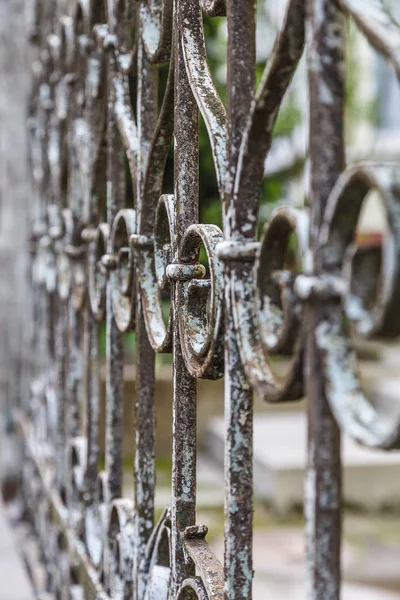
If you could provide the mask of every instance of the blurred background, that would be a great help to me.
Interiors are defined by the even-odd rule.
[[[27,346],[28,325],[20,317],[29,313],[25,304],[27,267],[25,254],[29,208],[29,179],[26,156],[26,110],[33,53],[28,42],[30,12],[23,0],[0,0],[0,380],[1,432],[0,459],[5,499],[12,495],[13,479],[19,468],[19,453],[11,435],[4,435],[10,428],[10,414],[16,399],[25,393],[21,359]],[[304,563],[302,502],[306,444],[305,401],[271,408],[255,397],[254,440],[255,470],[254,552],[255,566],[254,599],[275,598],[303,598]],[[345,439],[343,443],[345,513],[343,554],[344,600],[388,600],[400,597],[400,452],[384,453],[362,449]],[[394,72],[372,49],[352,24],[347,23],[346,126],[347,161],[372,160],[400,162],[400,87]],[[308,110],[306,63],[303,58],[281,108],[270,153],[266,162],[260,214],[260,232],[272,211],[280,205],[307,206],[307,154]],[[198,381],[198,522],[209,526],[208,538],[219,557],[223,557],[223,468],[224,412],[223,382]],[[355,340],[365,388],[373,402],[390,417],[400,413],[400,345]],[[161,354],[157,359],[156,403],[157,407],[157,509],[159,513],[169,501],[171,473],[171,356]],[[200,117],[200,220],[221,225],[221,206],[207,132]],[[132,495],[134,377],[135,334],[127,334],[125,358],[124,429],[125,494]],[[360,217],[356,243],[361,247],[383,253],[387,223],[381,200],[377,194],[370,194]],[[223,18],[205,19],[204,24],[210,68],[223,102],[226,89],[226,22]],[[258,79],[270,53],[286,3],[259,0],[257,34]],[[165,174],[165,191],[172,191],[173,159],[171,151]],[[284,374],[290,358],[270,357],[275,372]],[[395,17],[400,19],[400,0],[387,3]],[[294,238],[287,261],[296,269]],[[161,68],[161,94],[168,70]],[[102,411],[104,424],[104,377],[103,373]],[[105,339],[103,331],[102,350],[104,359]]]

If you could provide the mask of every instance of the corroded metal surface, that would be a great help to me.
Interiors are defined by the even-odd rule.
[[[29,109],[30,161],[32,177],[31,249],[35,363],[28,411],[17,416],[25,439],[26,459],[22,476],[23,496],[42,547],[48,575],[47,588],[56,598],[250,600],[252,596],[252,453],[253,391],[267,402],[287,402],[308,396],[309,437],[305,500],[309,600],[338,600],[340,592],[341,484],[340,431],[367,445],[387,449],[400,447],[400,425],[381,420],[361,389],[351,335],[394,337],[400,333],[400,185],[396,167],[364,164],[345,169],[343,137],[344,79],[344,14],[350,14],[372,45],[399,70],[399,28],[378,0],[288,0],[283,22],[259,85],[255,87],[255,3],[247,0],[76,0],[48,2],[36,0],[33,38],[38,44]],[[310,195],[307,209],[279,208],[258,236],[260,190],[277,114],[304,49],[308,29]],[[221,566],[205,540],[206,526],[196,526],[196,378],[225,378],[225,557]],[[155,454],[155,355],[159,351],[173,354],[173,465],[171,505],[154,524]],[[124,334],[135,331],[136,369],[134,499],[122,498],[122,456]],[[208,131],[222,207],[223,231],[213,224],[198,224],[198,116],[200,112]],[[362,202],[372,188],[381,194],[391,230],[382,250],[368,252],[355,246],[354,236]],[[203,27],[203,16],[226,18],[228,35],[226,109],[209,72]],[[99,419],[100,331],[106,328],[106,451],[104,471],[100,471]],[[269,363],[269,354],[293,354],[285,380],[278,379]],[[174,191],[168,195],[162,186],[165,166],[172,140],[174,144]],[[294,235],[297,240],[296,267],[286,265],[287,248]],[[160,65],[168,63],[168,76],[161,103],[158,86]],[[165,316],[165,299],[169,294],[171,306]]]

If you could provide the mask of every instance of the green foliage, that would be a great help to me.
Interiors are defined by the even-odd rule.
[[[289,101],[284,104],[281,108],[279,112],[277,120],[275,124],[274,130],[273,137],[285,136],[289,135],[297,125],[301,124],[302,115],[300,109],[296,105],[293,97],[289,97]]]

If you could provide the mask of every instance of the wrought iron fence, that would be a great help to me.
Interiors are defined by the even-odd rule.
[[[400,332],[400,193],[397,168],[366,163],[345,169],[343,133],[344,94],[345,18],[350,15],[369,40],[399,71],[400,31],[379,0],[291,0],[259,86],[255,89],[255,2],[214,0],[79,0],[37,1],[33,37],[39,47],[29,108],[30,158],[32,176],[31,297],[34,327],[31,395],[19,420],[25,441],[23,494],[41,545],[50,591],[58,598],[216,599],[243,600],[252,598],[252,391],[269,402],[295,401],[307,393],[309,430],[305,498],[308,599],[335,600],[340,591],[341,481],[340,431],[368,446],[400,448],[400,425],[383,421],[362,392],[350,334],[393,337]],[[278,110],[304,49],[307,29],[310,114],[309,156],[310,174],[309,209],[282,208],[276,211],[257,240],[259,199],[264,167]],[[225,565],[219,564],[205,540],[207,527],[196,525],[196,379],[225,377]],[[172,500],[156,525],[154,521],[155,458],[154,359],[156,352],[173,353],[173,397]],[[136,399],[134,499],[122,498],[123,334],[130,329],[136,334]],[[373,188],[381,193],[389,222],[391,242],[383,260],[372,262],[352,242],[364,196]],[[223,231],[213,224],[198,224],[198,112],[207,126],[223,212]],[[202,15],[226,16],[228,35],[226,109],[221,101],[208,69]],[[99,471],[99,331],[104,320],[106,333],[106,469]],[[271,371],[268,354],[289,352],[294,356],[284,382]],[[163,194],[163,174],[171,142],[174,149],[174,194]],[[295,233],[298,241],[298,272],[285,270],[284,258],[289,238]],[[169,73],[160,110],[158,96],[159,65],[169,63]],[[134,207],[128,207],[125,178],[126,159],[134,189]],[[162,303],[166,293],[171,297],[170,313],[165,319]],[[207,261],[200,262],[200,248],[206,249]]]

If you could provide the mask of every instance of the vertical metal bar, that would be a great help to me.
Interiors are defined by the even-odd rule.
[[[82,390],[83,361],[82,350],[82,314],[74,307],[71,297],[68,301],[68,374],[67,378],[68,420],[68,433],[71,439],[80,434],[81,430],[80,397]]]
[[[307,331],[306,356],[306,380],[308,400],[308,417],[309,421],[307,469],[305,493],[305,502],[308,574],[308,599],[313,600],[337,600],[340,596],[341,485],[340,433],[326,400],[321,373],[320,359],[316,346],[315,336],[322,315],[330,308],[315,304],[306,307],[305,319]],[[344,19],[335,0],[308,0],[308,10],[311,45],[309,51],[310,121],[310,143],[311,182],[310,189],[311,221],[311,243],[314,259],[314,273],[320,273],[319,258],[318,234],[329,193],[344,165],[343,131],[344,81]]]
[[[85,489],[87,496],[87,501],[93,501],[99,465],[100,452],[99,441],[100,409],[100,384],[99,361],[99,324],[94,317],[89,308],[86,315],[87,324],[86,329],[85,352],[86,416],[87,454],[87,461],[85,479]]]
[[[57,408],[58,412],[57,419],[57,462],[56,481],[60,491],[65,484],[66,449],[67,435],[67,409],[66,386],[66,364],[67,356],[65,340],[68,325],[67,312],[67,304],[58,298],[58,310],[55,337],[56,366],[57,370],[56,379]]]
[[[106,303],[106,447],[105,466],[108,474],[109,496],[110,500],[120,497],[122,492],[122,436],[123,396],[123,336],[117,327],[113,312],[112,301],[112,286],[109,278],[107,282]],[[107,220],[111,227],[114,219],[119,209],[123,208],[125,195],[124,158],[124,153],[118,130],[116,126],[114,111],[114,96],[112,83],[113,67],[111,59],[109,65],[108,113],[107,118]]]
[[[224,560],[225,580],[225,600],[249,600],[252,596],[252,581],[253,575],[252,560],[253,472],[253,395],[241,363],[233,319],[231,269],[249,269],[248,265],[229,262],[225,267],[225,416],[226,422],[225,445],[225,552]],[[243,207],[233,205],[233,188],[241,140],[246,120],[254,94],[255,78],[255,5],[254,1],[238,2],[227,0],[228,36],[227,111],[227,179],[224,202],[224,239],[241,239],[237,220]],[[247,277],[244,271],[242,277]]]
[[[68,364],[67,387],[68,391],[67,398],[68,403],[69,437],[73,438],[82,432],[81,425],[81,399],[83,379],[83,316],[81,310],[75,305],[72,288],[68,300]],[[74,90],[75,94],[71,94],[72,101],[70,107],[68,139],[69,165],[68,198],[68,204],[73,216],[74,228],[82,217],[83,200],[80,167],[75,146],[75,122],[81,115],[81,105],[79,101],[80,93],[84,84],[82,76],[76,81]],[[77,259],[70,257],[69,268],[71,279],[73,275],[74,266],[72,262]],[[71,239],[70,244],[74,244],[79,240]],[[74,239],[76,233],[74,230]]]
[[[176,595],[179,586],[186,577],[193,573],[184,560],[180,535],[187,527],[195,524],[196,496],[196,380],[189,375],[184,362],[180,341],[177,305],[177,301],[171,284],[172,291],[173,319],[173,426],[172,455],[172,562],[173,594]],[[189,225],[198,221],[198,109],[188,82],[180,40],[180,19],[185,16],[182,2],[175,0],[174,56],[175,60],[175,102],[174,119],[175,123],[174,138],[174,185],[176,205],[176,245],[173,249],[174,261],[179,262],[179,249],[182,236]]]
[[[241,235],[236,218],[233,222],[233,215],[240,217],[240,213],[247,209],[239,203],[232,211],[228,211],[233,192],[233,188],[241,142],[245,124],[249,114],[251,103],[254,97],[255,85],[255,70],[256,60],[255,37],[255,19],[256,11],[255,0],[246,0],[242,2],[236,2],[232,0],[227,0],[228,42],[227,75],[227,163],[228,163],[224,203],[225,207],[225,217],[224,228],[227,239],[235,239]]]
[[[136,398],[135,421],[135,458],[134,469],[135,485],[134,489],[136,513],[136,548],[137,552],[136,563],[139,566],[146,552],[146,545],[154,525],[155,460],[155,408],[154,403],[155,381],[155,356],[148,339],[145,324],[139,282],[136,281],[137,288],[136,293],[137,300],[136,307]],[[156,122],[157,110],[158,74],[155,66],[151,65],[146,57],[141,39],[139,39],[138,56],[138,86],[137,109],[138,143],[139,152],[137,170],[137,232],[143,234],[143,222],[142,207],[146,200],[143,196],[143,180],[148,158],[150,145]],[[139,569],[137,573],[136,590],[137,598],[143,598],[148,573],[144,573]]]

